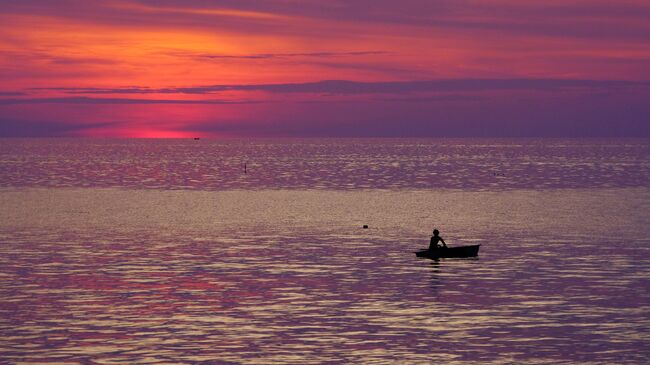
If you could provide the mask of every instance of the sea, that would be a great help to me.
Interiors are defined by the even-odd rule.
[[[0,139],[0,364],[634,364],[650,364],[650,140],[644,139],[158,139]],[[434,260],[416,257],[414,251],[427,247],[434,227],[450,246],[481,244],[478,258]]]

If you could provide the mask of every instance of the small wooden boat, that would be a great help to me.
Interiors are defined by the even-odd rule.
[[[422,250],[415,252],[416,256],[420,257],[436,259],[441,258],[456,258],[477,257],[480,246],[480,243],[479,245],[461,246],[456,247],[440,248],[431,251],[427,249],[428,250]]]

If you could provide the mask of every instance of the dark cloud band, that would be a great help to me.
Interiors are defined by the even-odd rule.
[[[47,90],[54,90],[74,94],[208,94],[229,91],[263,91],[271,93],[317,93],[340,94],[395,94],[425,92],[463,92],[501,90],[535,90],[548,91],[575,88],[600,89],[627,88],[650,88],[650,81],[596,80],[557,79],[444,79],[442,80],[410,81],[362,82],[342,80],[328,80],[313,82],[295,83],[259,84],[231,84],[168,88],[149,88],[143,87],[121,88],[69,88],[65,87],[57,88],[47,88]],[[33,90],[44,90],[41,88]]]

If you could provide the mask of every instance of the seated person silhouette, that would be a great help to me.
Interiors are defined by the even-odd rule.
[[[440,248],[447,248],[446,244],[443,238],[439,236],[439,232],[436,228],[433,231],[433,236],[431,237],[429,249],[431,251],[436,250]],[[442,244],[442,246],[437,245],[440,241]]]

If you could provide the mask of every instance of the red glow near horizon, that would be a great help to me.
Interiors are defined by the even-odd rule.
[[[176,131],[154,130],[131,129],[125,130],[121,128],[113,130],[109,128],[104,129],[98,128],[89,132],[89,133],[80,132],[75,136],[84,137],[92,137],[105,136],[117,138],[133,138],[156,139],[165,139],[188,138],[194,138],[199,134],[186,131]]]

